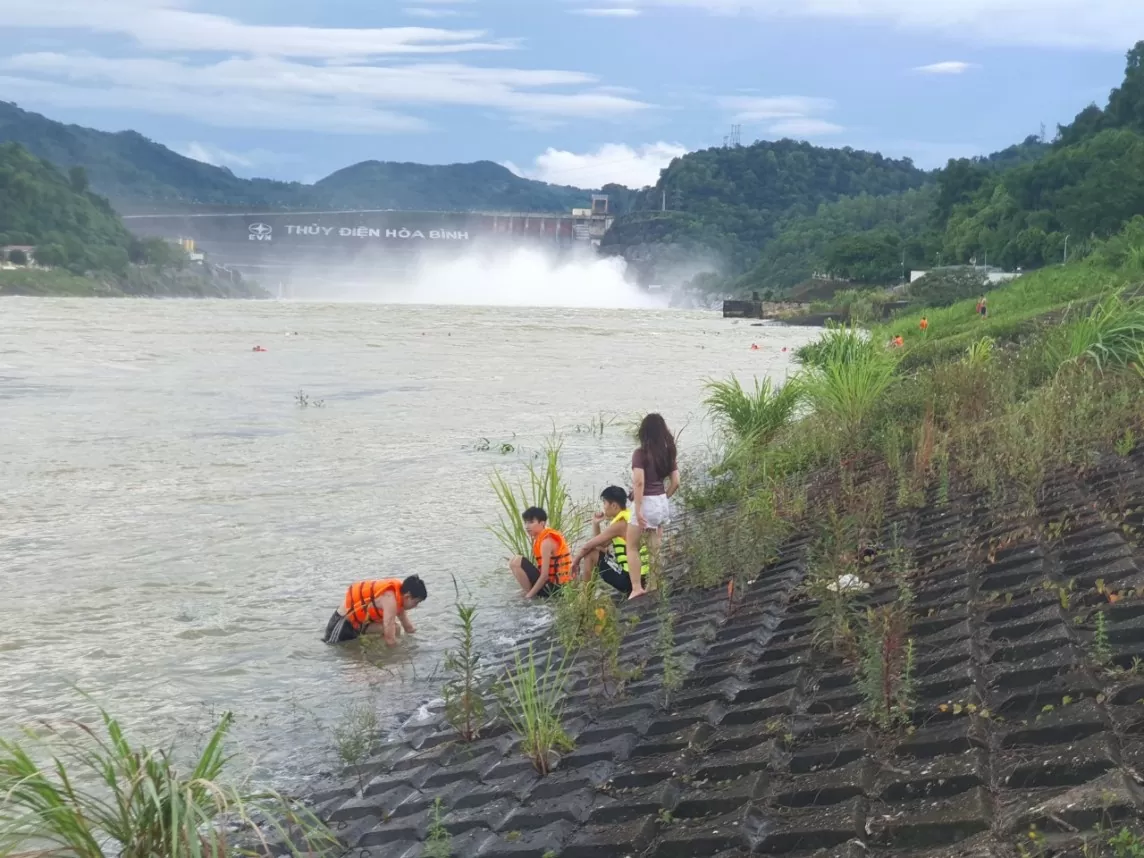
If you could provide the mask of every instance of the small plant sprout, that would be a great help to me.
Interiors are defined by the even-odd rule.
[[[1129,427],[1116,442],[1114,448],[1117,455],[1123,458],[1127,458],[1132,453],[1136,446],[1137,440],[1135,432]]]
[[[443,822],[443,805],[441,797],[437,797],[434,801],[430,823],[427,830],[425,846],[421,854],[423,858],[452,858],[452,841],[451,836]]]
[[[480,684],[479,669],[479,654],[475,649],[473,628],[476,609],[458,602],[456,606],[459,626],[455,636],[456,647],[445,655],[445,668],[450,676],[444,687],[446,719],[464,742],[472,742],[478,737],[486,716],[486,705]]]
[[[657,591],[657,621],[656,650],[661,659],[662,668],[661,681],[664,697],[665,708],[669,705],[671,697],[682,687],[683,673],[675,647],[674,623],[675,619],[669,597],[669,584],[665,578]]]
[[[344,709],[341,718],[332,730],[332,736],[339,759],[348,766],[352,767],[358,780],[359,789],[363,794],[365,787],[362,765],[369,757],[376,747],[379,735],[379,721],[374,707],[366,704],[352,704]]]
[[[1091,644],[1091,654],[1094,661],[1099,665],[1106,668],[1112,663],[1112,651],[1107,626],[1107,616],[1104,611],[1098,610],[1095,615],[1094,622],[1094,632]]]

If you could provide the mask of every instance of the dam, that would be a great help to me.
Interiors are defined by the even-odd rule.
[[[412,264],[427,254],[461,255],[467,251],[507,245],[534,245],[562,253],[595,248],[613,221],[606,196],[595,195],[591,209],[575,209],[567,213],[433,212],[382,210],[199,213],[127,215],[122,219],[129,230],[140,237],[155,237],[173,241],[189,241],[214,262],[254,276],[273,275],[276,271],[361,265],[398,269]]]

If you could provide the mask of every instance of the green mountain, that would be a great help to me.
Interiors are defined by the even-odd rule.
[[[716,252],[731,272],[742,272],[757,261],[760,250],[775,236],[784,220],[813,214],[820,205],[855,195],[882,196],[917,188],[925,184],[929,176],[907,159],[899,160],[851,149],[826,149],[787,139],[738,147],[716,148],[690,153],[673,161],[662,173],[656,185],[640,193],[633,204],[634,211],[620,218],[605,237],[604,246],[614,253],[625,253],[625,249],[636,245],[665,244]]]
[[[17,143],[0,144],[0,245],[36,245],[38,260],[49,265],[73,265],[78,269],[104,269],[122,271],[126,269],[132,239],[107,200],[88,191],[86,175],[82,167],[74,167],[66,177],[51,164],[32,155]]]
[[[110,133],[74,125],[66,125],[0,101],[0,142],[18,142],[33,154],[62,167],[83,166],[95,191],[109,198],[119,211],[133,213],[180,209],[190,205],[201,207],[280,209],[331,208],[360,208],[430,210],[560,211],[589,205],[589,191],[524,179],[491,162],[434,166],[369,161],[343,169],[313,185],[236,177],[230,170],[189,159],[132,131]]]
[[[563,212],[590,205],[590,192],[576,188],[551,185],[519,177],[503,166],[489,161],[438,166],[421,164],[367,161],[342,169],[319,181],[309,190],[326,205],[338,208],[365,208],[454,211],[461,210],[544,211]]]

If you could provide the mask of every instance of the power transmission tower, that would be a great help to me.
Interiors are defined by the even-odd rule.
[[[730,145],[733,147],[739,147],[741,144],[741,125],[736,124],[731,126],[730,141]]]

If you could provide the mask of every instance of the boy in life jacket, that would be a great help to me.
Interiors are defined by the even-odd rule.
[[[632,588],[627,552],[626,537],[628,526],[631,520],[631,512],[627,507],[628,496],[624,489],[616,486],[610,486],[601,493],[603,512],[593,515],[593,537],[580,548],[573,558],[573,567],[578,569],[583,580],[589,580],[593,570],[597,571],[601,579],[625,595],[630,595]],[[647,572],[650,567],[650,558],[647,545],[643,543],[640,548],[641,564],[641,582],[646,586]]]
[[[565,537],[558,531],[547,526],[547,512],[539,507],[531,507],[522,513],[525,529],[533,541],[532,559],[517,555],[510,560],[510,570],[517,581],[525,599],[546,598],[558,592],[558,588],[572,581],[572,567],[570,550]]]
[[[389,647],[396,644],[398,622],[406,634],[414,633],[415,629],[407,617],[407,612],[422,603],[427,597],[426,585],[414,574],[403,581],[396,579],[366,580],[354,583],[347,591],[343,606],[337,609],[329,620],[323,641],[331,645],[355,639],[364,634],[382,634]]]

